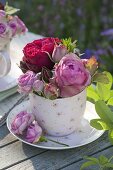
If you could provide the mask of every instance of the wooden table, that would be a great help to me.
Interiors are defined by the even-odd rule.
[[[108,140],[107,133],[106,133],[96,141],[82,147],[79,147],[74,149],[58,151],[45,150],[30,146],[19,141],[12,135],[9,132],[5,124],[4,126],[0,128],[0,169],[19,170],[56,170],[60,169],[71,170],[79,170],[81,165],[83,162],[83,156],[88,155],[97,157],[99,155],[103,154],[109,157],[113,155],[113,145],[112,147]],[[0,103],[0,115],[8,111],[8,110],[21,96],[17,93],[7,98],[1,102]],[[23,43],[30,41],[30,39],[34,39],[34,35],[29,34],[25,39]],[[19,51],[18,46],[18,44],[16,48],[15,46],[16,52]],[[22,39],[20,39],[20,42],[16,43],[21,45]],[[93,167],[89,169],[93,170]]]
[[[60,169],[71,170],[79,170],[81,165],[83,162],[83,156],[87,155],[91,155],[97,157],[102,154],[103,154],[109,157],[113,155],[113,147],[109,142],[107,137],[107,133],[106,133],[101,137],[97,140],[89,144],[82,147],[77,148],[68,150],[57,151],[45,150],[30,146],[19,141],[12,135],[9,132],[6,126],[7,125],[5,125],[0,128],[0,169],[19,170],[56,170]],[[16,94],[0,102],[0,113],[2,111],[1,110],[8,111],[8,110],[15,102],[15,101],[21,97],[19,94]],[[91,170],[93,169],[92,167]]]

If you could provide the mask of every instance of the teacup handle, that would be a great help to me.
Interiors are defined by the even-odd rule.
[[[11,63],[10,56],[7,50],[2,50],[4,51],[0,51],[0,77],[3,77],[8,74],[11,68]]]

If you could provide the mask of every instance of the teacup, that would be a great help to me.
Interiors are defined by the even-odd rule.
[[[11,61],[9,51],[9,43],[5,48],[1,49],[0,47],[0,78],[6,76],[9,72],[11,68]]]
[[[33,93],[30,94],[30,107],[35,117],[39,124],[47,134],[54,136],[63,136],[68,135],[72,133],[76,130],[80,130],[79,129],[81,125],[81,122],[84,115],[86,104],[86,89],[80,93],[72,97],[65,98],[61,98],[53,100],[47,99],[43,97],[37,95]]]

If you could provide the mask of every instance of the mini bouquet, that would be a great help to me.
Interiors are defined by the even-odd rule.
[[[19,35],[26,32],[27,30],[26,26],[25,25],[21,19],[17,16],[13,16],[11,15],[18,11],[18,9],[8,6],[8,5],[7,3],[5,7],[1,7],[0,10],[0,50],[2,50],[11,40],[11,39],[17,35]]]
[[[20,93],[27,94],[32,93],[30,101],[30,110],[32,110],[31,114],[27,113],[27,111],[23,111],[17,115],[11,125],[11,129],[15,135],[25,135],[25,140],[31,143],[35,143],[39,141],[46,141],[51,140],[44,137],[44,134],[48,133],[47,134],[55,136],[63,136],[68,135],[74,132],[78,128],[78,124],[80,124],[85,111],[86,97],[86,93],[85,89],[93,82],[98,82],[109,83],[109,80],[107,76],[106,72],[100,73],[98,69],[99,64],[94,56],[89,59],[80,59],[81,55],[79,51],[76,47],[76,41],[72,42],[71,38],[63,39],[49,37],[36,40],[26,45],[23,50],[24,55],[20,63],[20,67],[24,73],[18,79],[18,90]],[[58,143],[66,146],[66,144]],[[47,97],[47,100],[43,99]]]
[[[93,82],[98,82],[96,81],[107,83],[109,81],[106,74],[105,73],[101,73],[97,70],[99,65],[95,57],[93,56],[89,59],[80,59],[81,55],[76,47],[76,43],[77,41],[72,42],[71,38],[61,40],[61,39],[57,38],[53,38],[49,37],[50,38],[45,38],[39,39],[27,44],[24,48],[23,51],[24,55],[22,60],[20,63],[20,67],[24,73],[24,74],[20,76],[18,80],[19,92],[22,93],[27,94],[32,92],[38,95],[42,96],[46,98],[51,99],[70,97],[76,95],[82,91]]]

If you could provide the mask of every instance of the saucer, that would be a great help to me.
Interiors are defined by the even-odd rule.
[[[25,101],[18,105],[12,110],[8,116],[7,121],[7,126],[9,130],[16,138],[22,142],[32,146],[44,149],[57,150],[69,149],[79,147],[90,143],[94,141],[100,137],[104,132],[105,131],[99,130],[101,131],[94,129],[94,128],[90,126],[90,120],[93,119],[98,118],[98,116],[96,113],[95,108],[93,103],[87,101],[86,106],[86,108],[84,116],[81,122],[80,128],[71,134],[66,136],[61,137],[57,137],[48,135],[45,135],[45,137],[51,140],[57,141],[65,144],[69,146],[65,146],[49,141],[45,142],[41,142],[34,144],[29,143],[25,141],[26,140],[21,137],[16,135],[11,131],[11,124],[14,118],[20,111],[24,110],[28,110],[30,109],[30,105],[29,100],[27,101]]]

